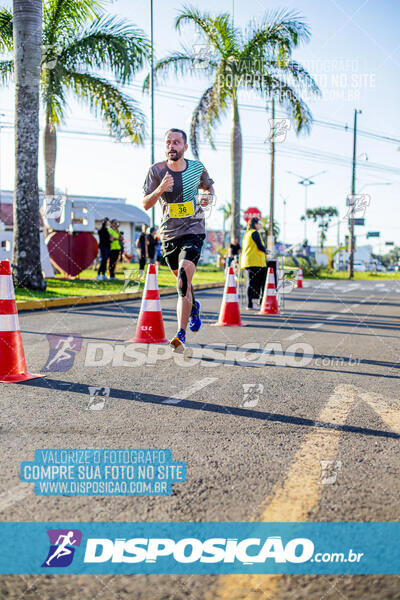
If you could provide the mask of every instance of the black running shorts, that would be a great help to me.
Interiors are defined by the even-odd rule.
[[[197,265],[200,257],[205,235],[197,234],[198,235],[188,234],[163,243],[162,246],[162,255],[171,270],[178,270],[179,262],[184,259],[188,260]]]

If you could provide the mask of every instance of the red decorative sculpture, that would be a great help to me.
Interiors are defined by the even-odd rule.
[[[48,249],[51,261],[55,267],[70,276],[76,276],[90,266],[97,256],[98,252],[98,244],[94,236],[88,232],[70,233],[62,231],[58,231],[51,234],[47,242]]]

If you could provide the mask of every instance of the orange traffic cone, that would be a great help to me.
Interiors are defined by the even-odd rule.
[[[141,306],[135,337],[126,343],[157,343],[159,344],[168,343],[165,334],[160,302],[155,265],[150,264],[148,268]]]
[[[218,321],[213,325],[220,326],[243,326],[241,319],[236,284],[233,267],[229,267],[226,279],[223,297]]]
[[[299,288],[303,288],[303,274],[302,269],[300,266],[298,271],[297,278],[297,283],[296,287]]]
[[[280,314],[277,300],[276,293],[274,273],[273,269],[270,267],[268,270],[267,277],[262,304],[259,314],[273,314],[278,315]]]
[[[27,370],[22,340],[20,331],[17,308],[15,300],[14,289],[9,260],[0,261],[0,382],[4,383],[8,382],[15,383],[45,376],[43,375],[29,373]]]

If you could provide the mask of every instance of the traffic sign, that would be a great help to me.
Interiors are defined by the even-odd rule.
[[[385,242],[385,245],[388,246],[393,246],[394,244],[394,242],[392,241],[389,241]]]
[[[372,232],[368,232],[367,234],[367,238],[372,237],[380,237],[380,232],[374,231]]]
[[[363,218],[353,218],[355,219],[350,219],[350,223],[353,223],[354,225],[363,226],[365,225],[365,219]]]
[[[261,219],[261,213],[259,209],[255,207],[250,207],[252,208],[248,208],[244,213],[244,218],[247,223],[250,219],[255,218]]]

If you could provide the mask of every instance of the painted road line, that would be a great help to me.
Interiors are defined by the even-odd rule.
[[[324,486],[320,484],[321,470],[321,460],[334,460],[337,456],[341,432],[336,430],[317,428],[307,434],[303,443],[294,458],[284,481],[277,483],[270,496],[262,503],[252,521],[261,522],[308,522],[311,510],[318,506]],[[212,591],[212,595],[206,596],[207,600],[271,600],[277,596],[278,588],[284,577],[283,575],[226,575],[218,578],[216,585]],[[318,421],[334,422],[338,425],[344,425],[354,403],[357,399],[358,391],[355,386],[341,384],[335,388],[318,417]]]
[[[357,304],[353,304],[352,307],[353,309],[359,306],[360,305],[358,302]]]
[[[284,339],[289,341],[294,340],[303,335],[303,333],[302,332],[298,332],[291,335]]]
[[[342,313],[346,313],[350,312],[351,309],[348,307],[343,309],[339,312]]]
[[[392,406],[378,394],[370,392],[359,393],[360,397],[377,413],[381,419],[390,429],[392,431],[400,433],[400,413],[399,409]],[[398,400],[394,401],[398,404]]]
[[[329,316],[328,315],[327,320],[332,320],[338,317],[338,315],[337,314],[333,314]]]
[[[14,487],[1,494],[0,495],[0,513],[16,503],[24,499],[31,492],[31,488],[29,484],[22,483]]]
[[[165,404],[175,405],[179,404],[183,400],[188,398],[197,392],[218,380],[218,378],[214,377],[208,377],[198,381],[191,386],[179,392],[173,397],[168,398],[160,403]]]
[[[316,329],[322,326],[324,324],[320,323],[315,323],[311,325],[310,325],[309,329]]]

